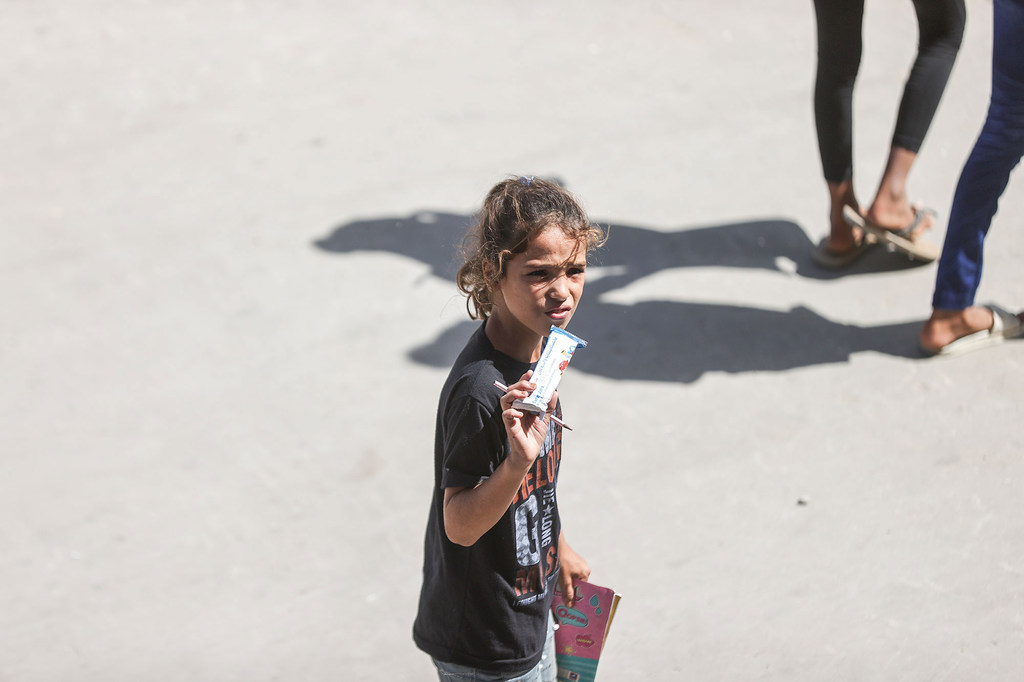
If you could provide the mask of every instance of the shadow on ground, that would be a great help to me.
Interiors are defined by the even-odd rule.
[[[916,267],[912,262],[878,248],[870,252],[851,268],[838,273],[819,268],[809,257],[813,244],[796,222],[780,219],[767,219],[666,232],[628,225],[609,225],[610,241],[589,260],[603,275],[587,284],[587,302],[573,319],[573,330],[592,344],[573,360],[577,370],[616,379],[693,382],[707,372],[776,371],[848,360],[856,352],[873,351],[900,357],[919,357],[913,341],[921,321],[866,327],[836,323],[803,306],[781,311],[742,306],[649,300],[627,305],[602,301],[600,296],[665,269],[683,267],[721,267],[766,269],[820,280]],[[355,221],[337,227],[330,235],[314,242],[315,247],[331,253],[391,252],[428,264],[434,276],[453,282],[459,264],[458,247],[474,216],[422,211],[411,216]],[[449,367],[478,322],[466,320],[442,332],[433,342],[409,351],[412,360],[436,367]]]

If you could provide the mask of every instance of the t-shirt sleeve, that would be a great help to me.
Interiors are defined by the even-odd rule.
[[[445,421],[444,461],[442,466],[441,487],[474,487],[488,477],[504,458],[504,433],[500,418],[496,418],[491,408],[470,396],[464,396],[450,405]]]

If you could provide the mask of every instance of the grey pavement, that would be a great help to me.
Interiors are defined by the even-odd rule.
[[[433,668],[411,642],[431,473],[434,411],[446,367],[473,327],[453,283],[454,245],[489,187],[509,173],[559,177],[611,231],[571,329],[588,340],[560,387],[568,433],[559,495],[566,532],[599,581],[624,594],[599,675],[607,680],[1007,680],[1024,678],[1024,546],[1021,382],[1024,342],[944,361],[920,357],[915,336],[928,311],[935,270],[878,251],[841,278],[813,267],[808,251],[825,233],[826,200],[812,122],[813,14],[809,0],[541,3],[256,1],[59,3],[3,2],[0,30],[0,377],[0,605],[0,680],[17,682],[430,680]],[[957,176],[983,120],[988,97],[991,3],[968,0],[968,30],[948,89],[911,179],[911,193],[938,209],[940,241]],[[856,100],[856,183],[866,201],[878,181],[917,33],[910,1],[868,1],[865,52]],[[1005,195],[989,240],[981,299],[1024,307],[1024,179],[1018,171]]]

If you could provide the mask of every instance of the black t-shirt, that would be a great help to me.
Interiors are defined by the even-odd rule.
[[[552,597],[559,566],[557,551],[560,526],[555,490],[561,454],[562,427],[550,421],[546,439],[539,458],[524,479],[521,489],[503,517],[471,547],[458,546],[447,538],[443,517],[443,500],[445,487],[472,487],[488,477],[510,452],[498,402],[504,393],[493,385],[496,380],[506,385],[514,384],[531,366],[497,351],[487,338],[481,324],[458,357],[440,394],[435,437],[435,483],[426,532],[422,586],[413,636],[417,646],[438,660],[498,672],[522,672],[535,666],[543,652]]]

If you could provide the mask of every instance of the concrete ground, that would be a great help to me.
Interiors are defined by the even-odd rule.
[[[0,680],[17,682],[431,680],[433,668],[411,642],[431,473],[434,410],[446,367],[472,328],[453,283],[454,245],[490,186],[510,173],[559,177],[612,232],[571,329],[588,340],[560,388],[568,423],[560,499],[566,532],[599,581],[624,595],[599,673],[606,680],[1008,680],[1024,677],[1024,518],[1021,513],[1024,342],[946,361],[920,357],[915,334],[927,315],[935,270],[878,251],[842,277],[815,268],[808,251],[826,233],[826,201],[810,108],[816,43],[810,1],[739,2],[381,3],[245,0],[58,3],[5,2],[0,30],[0,345],[0,546]],[[989,89],[991,3],[971,0],[962,53],[911,180],[911,193],[938,209],[940,241],[958,173],[984,117]],[[855,175],[862,201],[870,199],[884,162],[898,99],[917,41],[911,2],[868,2],[857,101]],[[1024,307],[1024,179],[1018,171],[1005,194],[988,243],[981,299]]]

